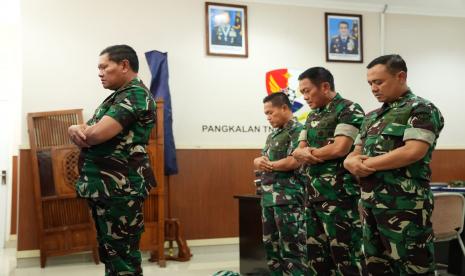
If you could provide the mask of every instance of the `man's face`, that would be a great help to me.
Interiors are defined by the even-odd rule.
[[[270,124],[273,128],[278,128],[283,127],[286,123],[288,119],[288,117],[286,111],[286,107],[284,106],[279,107],[273,106],[271,102],[268,102],[264,103],[264,112]]]
[[[327,103],[327,99],[324,94],[324,92],[322,88],[323,85],[317,86],[312,83],[309,79],[306,78],[299,81],[299,89],[310,108],[314,109],[322,107],[326,105]]]
[[[394,101],[398,99],[404,91],[404,86],[406,79],[406,73],[402,71],[393,75],[388,71],[386,65],[378,64],[367,70],[367,81],[371,88],[372,92],[379,102],[384,102],[389,103]]]
[[[230,23],[230,16],[228,12],[226,12],[224,13],[225,19],[225,25],[229,25]]]
[[[123,62],[119,63],[110,60],[108,53],[107,53],[100,56],[99,59],[98,70],[99,68],[99,77],[104,88],[107,89],[116,90],[121,87],[124,83],[123,73],[124,69]]]
[[[339,25],[339,31],[340,35],[344,37],[348,36],[349,31],[348,29],[348,25],[343,23]]]

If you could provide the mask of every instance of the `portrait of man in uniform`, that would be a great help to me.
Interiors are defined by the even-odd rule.
[[[358,42],[354,36],[353,37],[349,29],[349,23],[345,21],[340,21],[338,25],[339,27],[339,33],[331,38],[330,47],[330,53],[352,54],[356,54],[358,51]]]
[[[247,7],[245,6],[224,4],[219,4],[207,2],[206,5],[207,42],[207,54],[212,55],[217,55],[240,56],[247,57],[247,30],[246,26],[247,20]]]
[[[362,33],[362,20],[361,15],[331,14],[327,13],[325,15],[326,39],[326,45],[327,61],[358,62],[363,62]]]
[[[214,24],[214,28],[212,30],[212,44],[221,45],[240,46],[241,39],[240,26],[241,26],[240,21],[240,12],[233,16],[239,18],[239,23],[235,27],[231,21],[231,12],[225,11],[221,11],[213,17]]]

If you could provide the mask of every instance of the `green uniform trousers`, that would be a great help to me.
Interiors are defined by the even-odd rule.
[[[352,198],[343,201],[331,202],[316,202],[310,203],[307,209],[307,245],[309,264],[309,269],[312,275],[360,275],[364,269],[365,263],[361,247],[362,243],[362,231],[360,218],[357,206],[358,199]]]
[[[138,276],[142,276],[141,258],[141,254],[139,250],[139,244],[141,235],[144,230],[144,223],[142,210],[143,200],[135,197],[114,197],[110,199],[89,199],[88,202],[95,224],[99,249],[100,261],[105,264],[105,276],[120,276],[125,275]]]
[[[267,263],[272,276],[290,275],[297,276],[308,275],[307,265],[305,225],[304,214],[304,207],[299,205],[277,205],[279,206],[262,207],[263,238],[264,246],[266,253]]]
[[[434,261],[434,252],[433,235],[431,219],[432,210],[421,209],[401,210],[378,208],[369,208],[363,207],[364,216],[363,223],[363,241],[368,273],[371,275],[407,275],[412,274],[419,275],[434,275],[435,264]]]

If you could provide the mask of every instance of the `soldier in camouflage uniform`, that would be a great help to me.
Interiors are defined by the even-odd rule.
[[[297,145],[302,125],[293,118],[290,102],[286,94],[280,92],[271,94],[264,99],[264,111],[271,126],[276,128],[268,137],[261,156],[254,159],[254,167],[262,174],[262,203],[263,240],[268,264],[271,274],[276,276],[285,275],[307,275],[306,241],[304,213],[304,189],[301,183],[294,174],[294,169],[298,168],[299,164],[290,154]]]
[[[307,221],[307,237],[309,268],[313,275],[360,275],[364,263],[361,248],[361,239],[362,235],[360,218],[357,207],[360,191],[355,179],[343,166],[343,160],[351,150],[365,114],[359,105],[343,98],[335,91],[333,75],[323,67],[313,67],[302,73],[299,77],[299,88],[305,99],[313,111],[309,114],[300,138],[299,148],[294,151],[293,156],[300,161],[305,163],[304,167],[308,192]]]
[[[114,90],[97,109],[93,117],[85,124],[71,126],[68,131],[73,142],[81,148],[79,163],[80,176],[76,184],[77,195],[87,199],[95,222],[100,258],[105,265],[105,275],[109,276],[130,275],[142,275],[141,260],[139,245],[141,235],[144,230],[144,223],[142,211],[143,201],[149,193],[150,188],[156,185],[153,173],[146,150],[149,136],[155,122],[155,104],[148,90],[137,77],[138,65],[137,55],[133,49],[125,45],[116,45],[107,48],[101,52],[99,63],[99,74],[104,88]]]
[[[402,275],[415,274],[434,275],[434,254],[431,215],[433,207],[433,196],[429,186],[431,174],[429,165],[436,142],[445,122],[439,110],[430,102],[413,94],[407,85],[407,68],[404,60],[398,55],[386,55],[374,59],[368,66],[368,82],[376,98],[383,103],[382,107],[371,112],[365,118],[353,152],[345,159],[344,166],[355,175],[359,176],[362,191],[361,198],[363,206],[363,241],[369,275]]]

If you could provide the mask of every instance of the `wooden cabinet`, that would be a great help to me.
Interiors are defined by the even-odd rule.
[[[83,251],[92,251],[95,263],[98,263],[98,254],[93,223],[85,200],[77,198],[73,187],[77,177],[77,161],[79,149],[72,144],[68,137],[67,130],[71,124],[82,124],[82,109],[76,109],[48,112],[28,113],[28,127],[31,150],[32,168],[35,204],[35,208],[38,224],[38,235],[40,254],[40,267],[45,267],[47,257],[63,255]]]
[[[164,252],[165,229],[164,204],[164,196],[165,192],[164,187],[164,132],[163,125],[164,120],[163,114],[164,106],[163,100],[156,100],[157,110],[157,120],[156,125],[153,130],[147,147],[152,166],[154,171],[157,183],[156,187],[151,189],[150,193],[144,203],[144,209],[145,231],[141,238],[140,249],[143,251],[153,251],[151,261],[157,261],[160,266],[164,267],[166,263]]]
[[[31,150],[31,162],[35,204],[35,214],[37,219],[38,229],[37,228],[40,253],[40,265],[44,268],[48,257],[64,255],[84,251],[91,251],[96,264],[98,264],[98,254],[95,229],[86,201],[76,197],[74,185],[79,175],[77,168],[79,149],[71,143],[68,137],[67,130],[70,125],[83,123],[82,109],[56,111],[31,113],[28,114],[28,127]],[[152,261],[157,261],[160,266],[165,266],[164,245],[164,162],[163,117],[163,101],[157,100],[157,119],[156,126],[153,130],[148,145],[148,151],[157,182],[157,186],[152,189],[144,204],[145,231],[142,236],[140,247],[142,251],[152,251]]]

